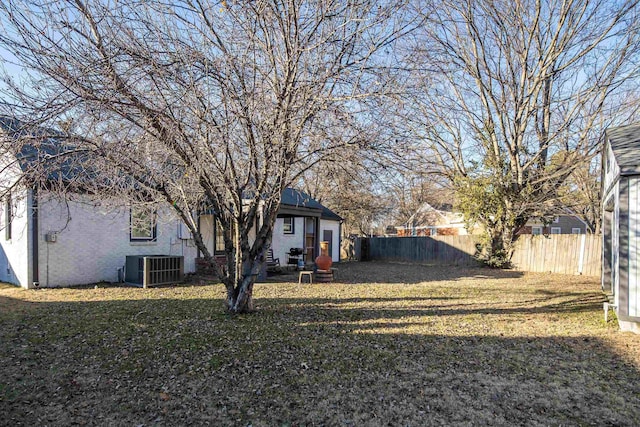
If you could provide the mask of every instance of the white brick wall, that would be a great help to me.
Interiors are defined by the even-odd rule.
[[[279,257],[282,265],[286,265],[288,258],[288,253],[292,247],[302,248],[305,246],[304,241],[304,217],[295,217],[294,234],[284,234],[283,230],[284,218],[277,218],[274,229],[272,246],[274,253],[274,259]],[[340,226],[338,221],[324,219],[320,219],[319,232],[318,240],[322,242],[324,229],[333,231],[333,248],[332,258],[334,262],[339,262],[339,250],[340,246],[339,242],[340,236],[339,237]]]
[[[46,194],[42,194],[39,199],[39,281],[41,287],[55,287],[93,283],[101,281],[117,282],[117,269],[123,266],[127,255],[184,255],[185,273],[195,272],[196,248],[189,241],[178,239],[178,220],[167,211],[158,212],[157,242],[131,242],[129,231],[129,209],[125,207],[116,210],[93,205],[87,200],[64,203],[58,201]],[[57,231],[57,241],[53,243],[45,242],[45,234]]]
[[[158,213],[157,240],[153,242],[131,242],[129,232],[129,208],[98,207],[86,198],[63,203],[43,191],[39,196],[39,224],[38,241],[39,283],[41,287],[58,287],[93,283],[103,281],[114,282],[118,280],[117,270],[123,266],[127,255],[184,255],[185,273],[194,272],[197,250],[190,241],[178,239],[178,220],[168,211]],[[15,207],[11,240],[5,240],[4,229],[4,204],[0,204],[0,280],[29,287],[32,281],[30,275],[31,221],[27,221],[30,213],[30,192],[25,190],[12,196]],[[283,234],[283,218],[276,219],[273,237],[274,257],[279,258],[282,265],[286,265],[290,248],[304,246],[304,217],[295,217],[295,234]],[[321,220],[319,240],[322,240],[324,230],[333,230],[333,261],[339,261],[339,221]],[[54,244],[45,241],[46,233],[57,232],[57,240]]]
[[[30,284],[29,270],[30,260],[30,253],[29,226],[28,215],[32,212],[28,208],[30,200],[30,192],[25,190],[11,194],[14,215],[11,224],[11,239],[7,240],[5,237],[5,230],[7,226],[5,222],[5,201],[0,199],[0,281],[16,284],[27,288]]]
[[[284,218],[277,218],[275,223],[271,247],[272,247],[274,254],[274,258],[279,258],[282,266],[287,265],[289,255],[288,254],[291,248],[304,248],[304,217],[294,217],[294,234],[284,234],[283,228],[284,226]]]
[[[319,229],[320,227],[320,234],[319,238],[321,242],[324,237],[324,230],[332,230],[332,260],[335,262],[339,262],[340,252],[340,223],[337,221],[329,220],[325,219],[321,219]]]

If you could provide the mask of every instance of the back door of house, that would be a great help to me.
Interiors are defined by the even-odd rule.
[[[332,257],[333,259],[333,244],[332,246],[333,240],[333,230],[324,230],[323,233],[323,241],[327,241],[329,242],[328,249],[328,255]]]

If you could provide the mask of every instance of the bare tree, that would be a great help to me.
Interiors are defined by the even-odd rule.
[[[424,162],[431,164],[454,183],[461,206],[470,222],[479,222],[487,229],[489,237],[489,256],[509,260],[516,231],[533,215],[543,214],[557,203],[559,188],[575,170],[590,162],[597,153],[603,129],[620,119],[618,112],[626,104],[611,101],[613,95],[622,93],[637,75],[638,21],[638,1],[573,0],[569,1],[499,0],[443,0],[436,9],[420,3],[420,10],[429,10],[427,22],[418,36],[406,66],[415,69],[405,111],[407,124],[423,143]]]
[[[226,268],[217,269],[227,289],[227,308],[233,312],[251,311],[253,283],[270,242],[282,190],[298,175],[332,151],[349,143],[368,148],[358,134],[370,124],[359,115],[366,107],[366,98],[383,93],[380,52],[408,30],[400,4],[363,0],[341,1],[326,0],[304,1],[271,0],[206,2],[198,0],[167,2],[133,0],[88,2],[77,0],[25,2],[14,0],[2,3],[2,33],[0,43],[28,73],[28,77],[7,78],[5,84],[14,104],[8,106],[22,117],[55,127],[55,120],[65,124],[56,130],[68,139],[78,165],[101,178],[85,183],[95,195],[123,195],[143,203],[160,202],[172,207],[193,233],[195,244],[208,260],[212,258],[197,227],[197,214],[203,209],[212,209],[225,232]],[[255,230],[255,239],[249,240],[250,231]]]

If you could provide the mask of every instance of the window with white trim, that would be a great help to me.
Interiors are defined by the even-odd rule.
[[[293,217],[284,217],[283,220],[283,233],[286,234],[294,234],[295,232],[295,218]]]
[[[533,226],[532,229],[532,235],[542,235],[542,227],[538,226]]]
[[[549,234],[561,234],[561,227],[551,227],[551,233]]]
[[[130,241],[152,241],[156,240],[157,225],[156,224],[156,214],[153,209],[146,207],[132,207],[130,217]]]
[[[582,232],[581,228],[572,228],[572,234],[582,234]]]

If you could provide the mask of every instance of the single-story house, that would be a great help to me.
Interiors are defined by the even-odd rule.
[[[287,188],[282,192],[280,205],[273,232],[271,248],[273,252],[273,258],[279,260],[280,265],[296,265],[299,259],[306,263],[312,263],[320,253],[320,241],[329,241],[329,247],[328,251],[334,262],[340,262],[341,227],[342,218],[332,211],[305,193],[291,188]],[[202,214],[200,218],[200,228],[207,248],[212,254],[220,256],[224,254],[224,244],[221,227],[215,221],[214,214]]]
[[[637,254],[640,247],[640,123],[626,126],[609,129],[606,131],[602,157],[602,236],[603,240],[602,265],[602,289],[608,294],[616,313],[621,329],[640,333],[640,259]]]
[[[291,249],[301,249],[304,262],[312,262],[320,253],[320,241],[328,241],[328,255],[332,257],[333,262],[340,262],[341,233],[342,218],[334,212],[305,193],[288,187],[283,193],[273,235],[272,246],[274,253],[274,257],[278,257],[283,263],[294,264],[297,256],[291,254]]]
[[[538,218],[530,218],[525,225],[519,229],[517,235],[539,235],[562,234],[586,234],[588,229],[587,224],[577,216],[572,214],[562,214],[555,217],[551,223],[544,223]]]
[[[26,146],[17,153],[0,156],[0,187],[6,195],[1,204],[0,223],[0,281],[16,284],[26,288],[70,286],[101,282],[117,282],[129,277],[127,257],[146,256],[180,258],[181,273],[196,272],[196,260],[200,255],[188,229],[170,209],[155,209],[133,207],[120,201],[94,199],[82,194],[70,194],[67,200],[61,200],[45,188],[17,186],[10,192],[6,192],[27,168],[32,167],[33,150]],[[289,188],[284,191],[274,231],[272,247],[276,258],[284,265],[292,248],[299,248],[304,260],[311,262],[319,253],[320,240],[330,241],[329,250],[335,263],[339,260],[341,218],[337,215],[304,193]],[[199,216],[200,230],[212,254],[220,253],[222,239],[213,215],[206,213]],[[15,138],[19,124],[11,118],[0,117],[0,138]],[[65,171],[58,170],[54,173],[64,175]]]
[[[445,206],[440,209],[434,207],[428,203],[423,203],[417,210],[408,220],[405,224],[395,227],[397,232],[397,237],[427,236],[446,235],[465,235],[469,234],[462,213],[452,211],[450,206]]]

